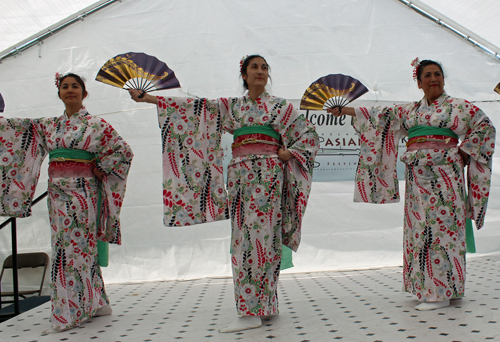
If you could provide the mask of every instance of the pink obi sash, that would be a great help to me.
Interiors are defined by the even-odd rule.
[[[72,177],[76,178],[81,177],[86,177],[90,178],[95,177],[92,171],[95,167],[94,163],[81,162],[73,161],[51,161],[49,164],[48,173],[49,177],[53,178],[68,177]]]
[[[234,139],[232,146],[232,154],[233,158],[240,157],[246,155],[258,154],[269,155],[277,155],[277,151],[279,147],[279,143],[277,139],[264,134],[256,133],[251,134],[247,134],[241,135]]]
[[[452,137],[440,135],[430,135],[426,136],[421,136],[410,138],[406,145],[407,145],[407,151],[413,151],[421,149],[435,149],[439,150],[446,149],[456,146],[458,142],[458,139]]]

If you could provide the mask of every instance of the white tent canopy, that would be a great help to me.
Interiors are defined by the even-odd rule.
[[[498,20],[500,13],[500,7],[497,0],[470,0],[466,1],[446,0],[419,0],[421,1],[410,1],[418,5],[422,4],[427,6],[435,13],[440,13],[471,32],[474,35],[478,36],[496,46],[496,52],[499,53],[500,42],[499,25]]]
[[[290,99],[299,99],[309,84],[321,76],[333,73],[344,73],[357,78],[371,91],[362,97],[364,101],[408,101],[420,99],[422,95],[412,80],[411,60],[418,56],[443,62],[446,75],[446,91],[451,95],[475,101],[496,123],[500,122],[499,97],[492,89],[500,80],[500,60],[422,16],[396,0],[318,1],[288,1],[180,0],[176,1],[124,0],[110,5],[63,29],[37,45],[2,61],[0,65],[0,91],[6,102],[5,117],[36,117],[60,115],[64,107],[58,98],[53,82],[54,72],[74,72],[85,77],[90,95],[84,102],[91,114],[104,116],[132,147],[135,153],[122,215],[123,246],[111,247],[110,267],[104,270],[106,282],[116,282],[222,276],[230,275],[229,252],[230,226],[229,221],[183,228],[166,228],[162,224],[161,163],[160,133],[154,108],[149,105],[133,103],[125,91],[93,81],[98,70],[110,57],[130,51],[144,52],[165,61],[175,72],[183,88],[157,94],[171,96],[187,94],[211,98],[242,94],[238,74],[240,57],[257,52],[264,55],[271,66],[272,93]],[[295,272],[332,269],[361,268],[402,264],[402,204],[370,205],[352,203],[353,182],[314,183],[304,223],[302,244],[295,256]],[[18,243],[20,252],[40,250],[50,253],[50,234],[45,204],[35,206],[33,218],[18,220]],[[485,227],[476,235],[478,251],[485,253],[500,251],[500,233],[495,229],[500,219],[499,160],[497,156],[494,161],[491,197]],[[10,236],[6,228],[0,231],[0,260],[10,253]],[[38,194],[46,189],[46,171],[38,184]],[[494,45],[500,38],[493,33],[486,40]],[[448,13],[449,18],[459,18],[460,13]],[[492,1],[491,13],[498,12]]]
[[[0,51],[7,49],[10,47],[16,47],[19,43],[59,22],[89,6],[96,4],[96,0],[74,0],[70,1],[58,0],[39,1],[37,0],[13,1],[8,0],[0,2],[0,12],[3,16],[0,20],[0,37],[2,37],[0,44]]]
[[[70,2],[62,0],[48,0],[41,2],[37,0],[11,1],[0,2],[0,11],[3,15],[0,21],[0,51],[4,50],[8,51],[20,45],[20,42],[29,40],[51,29],[61,23],[65,22],[70,18],[77,17],[84,18],[89,11],[104,4],[113,2],[113,0],[102,0],[97,2],[93,0],[74,0]],[[478,39],[493,47],[494,52],[499,53],[500,39],[498,32],[498,18],[500,14],[500,8],[496,0],[475,0],[471,1],[459,0],[395,0],[412,7],[421,9],[427,13],[455,27],[462,28],[474,39]]]

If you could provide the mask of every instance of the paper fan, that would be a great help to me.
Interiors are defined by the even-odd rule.
[[[500,93],[500,83],[498,83],[494,89],[494,91],[498,93],[499,95]]]
[[[4,100],[1,94],[0,95],[0,113],[3,113],[4,112],[5,104]]]
[[[173,71],[163,62],[152,56],[142,53],[129,52],[124,54],[117,55],[106,62],[101,68],[96,76],[96,80],[113,86],[125,89],[138,89],[146,92],[163,89],[179,88],[180,84]]]
[[[340,74],[331,74],[320,78],[311,84],[306,90],[301,100],[300,109],[305,110],[322,110],[326,108],[330,108],[337,107],[342,108],[368,91],[368,89],[358,80],[346,75]]]

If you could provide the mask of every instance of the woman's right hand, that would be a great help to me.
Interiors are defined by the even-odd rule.
[[[142,90],[134,89],[128,89],[130,95],[132,100],[136,102],[142,102],[151,103],[156,105],[157,103],[157,97],[143,92]],[[145,95],[142,97],[138,97],[143,94]]]
[[[329,108],[328,107],[327,112],[331,114],[335,117],[340,117],[338,116],[346,115],[354,117],[355,115],[355,111],[354,107],[344,107],[340,109],[339,107],[332,107],[334,108]]]

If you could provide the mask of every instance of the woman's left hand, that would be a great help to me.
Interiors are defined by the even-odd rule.
[[[95,177],[99,179],[99,181],[101,181],[102,183],[103,177],[105,174],[106,173],[101,171],[96,167],[94,167],[92,171]]]
[[[136,102],[144,102],[151,103],[156,105],[157,103],[157,97],[143,92],[142,90],[132,89],[128,89],[130,95],[132,100]],[[141,96],[142,94],[142,97],[138,97]]]
[[[283,161],[287,161],[293,157],[292,153],[288,150],[282,149],[284,148],[279,148],[278,150],[278,154],[279,158]]]

